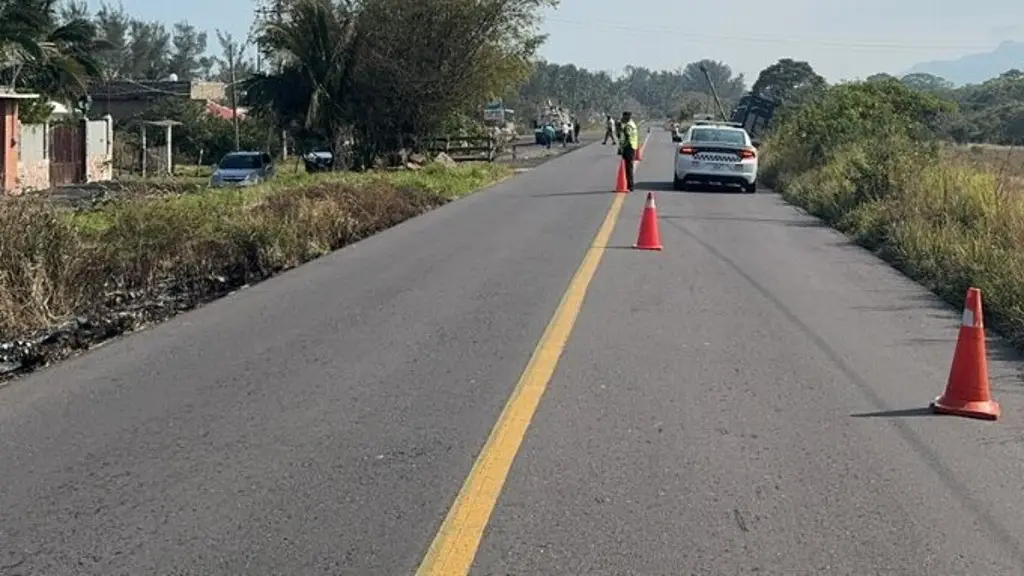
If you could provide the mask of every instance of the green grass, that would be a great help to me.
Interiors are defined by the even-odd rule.
[[[831,98],[848,98],[857,88],[835,88],[818,104],[784,122],[763,146],[765,175],[787,200],[820,217],[956,306],[961,306],[968,286],[982,289],[987,324],[1020,348],[1024,347],[1024,155],[1012,149],[945,145],[910,135],[916,113],[880,120],[878,128],[852,122],[846,134],[834,127],[836,113],[825,113]],[[865,118],[883,117],[887,101],[869,100],[860,108],[876,110]],[[851,114],[860,113],[855,105]]]
[[[430,164],[422,170],[353,174],[284,175],[264,184],[248,188],[210,189],[186,179],[172,178],[126,183],[127,192],[119,199],[90,210],[70,210],[38,198],[17,199],[0,204],[0,340],[45,327],[70,317],[103,315],[111,308],[112,295],[122,293],[141,295],[163,293],[170,287],[190,292],[199,302],[218,289],[212,279],[221,278],[230,286],[258,280],[368,236],[504,178],[512,173],[507,167],[491,164],[465,164],[449,169]]]

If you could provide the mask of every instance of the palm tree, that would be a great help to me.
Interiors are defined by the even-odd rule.
[[[262,108],[274,113],[283,127],[301,128],[325,139],[336,160],[346,125],[349,91],[354,63],[354,51],[359,38],[356,25],[357,15],[349,3],[334,4],[331,0],[299,0],[288,10],[288,18],[264,23],[257,30],[260,46],[282,59],[278,72],[255,74],[245,87],[247,104],[257,109]]]
[[[46,54],[41,42],[41,35],[47,24],[45,15],[34,9],[31,2],[15,0],[1,0],[0,5],[0,76],[6,88],[13,90],[17,82],[19,74],[28,62],[45,59]]]
[[[40,92],[49,97],[68,99],[85,93],[89,80],[102,74],[101,67],[93,55],[107,46],[106,42],[98,38],[95,25],[86,18],[76,17],[61,23],[57,15],[58,5],[57,0],[0,0],[0,76],[8,89],[24,88]]]

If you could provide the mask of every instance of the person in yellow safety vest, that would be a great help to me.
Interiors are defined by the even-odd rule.
[[[622,124],[621,155],[625,163],[625,170],[628,187],[629,192],[634,192],[634,161],[636,152],[639,147],[639,134],[638,127],[632,119],[631,111],[624,111],[621,120]]]

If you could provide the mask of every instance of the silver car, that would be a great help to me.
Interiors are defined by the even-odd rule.
[[[210,185],[214,187],[231,186],[245,186],[257,184],[266,180],[273,176],[275,170],[271,156],[267,152],[245,151],[237,151],[226,154],[216,166],[210,180]]]

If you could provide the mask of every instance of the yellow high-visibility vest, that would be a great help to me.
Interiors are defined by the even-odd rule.
[[[629,145],[633,150],[637,150],[639,147],[639,136],[638,127],[632,119],[624,124],[623,129],[625,136],[628,140]]]

